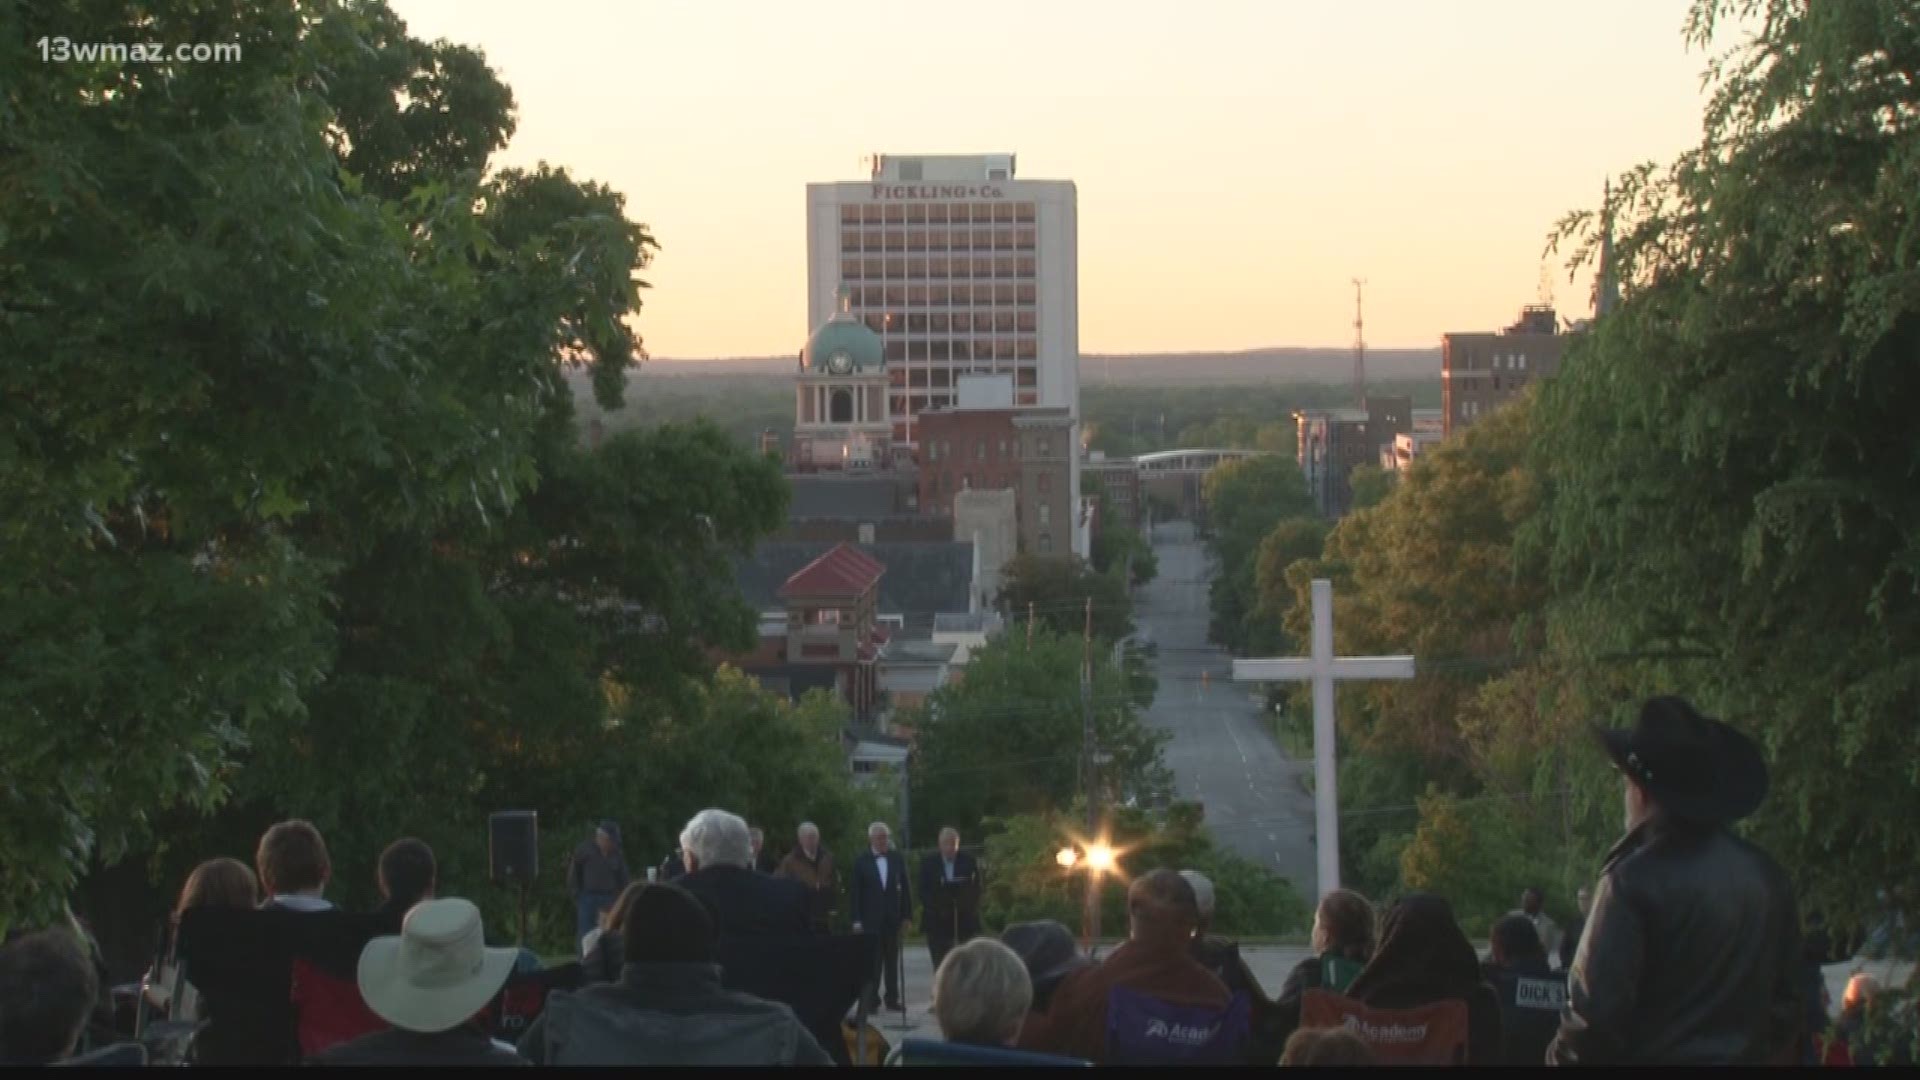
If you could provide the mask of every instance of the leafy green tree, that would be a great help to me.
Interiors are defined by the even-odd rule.
[[[1258,600],[1257,615],[1271,624],[1286,625],[1296,600],[1294,589],[1286,574],[1295,562],[1320,559],[1331,525],[1317,516],[1289,518],[1280,522],[1261,540],[1255,560],[1255,587]],[[1288,642],[1294,648],[1302,647],[1302,639]]]
[[[1206,475],[1202,490],[1209,522],[1209,546],[1216,566],[1210,588],[1211,636],[1216,642],[1237,651],[1276,649],[1280,643],[1277,626],[1257,613],[1257,558],[1262,540],[1283,520],[1314,512],[1301,470],[1290,457],[1273,455],[1223,463]]]
[[[1363,509],[1376,505],[1384,499],[1393,486],[1395,475],[1376,465],[1362,464],[1354,467],[1350,474],[1349,481],[1352,496],[1351,509]]]
[[[540,347],[558,318],[564,270],[486,273],[473,256],[491,243],[467,185],[388,201],[339,168],[340,119],[322,92],[334,41],[363,29],[363,9],[303,3],[262,9],[212,0],[155,13],[143,5],[3,4],[0,65],[15,76],[0,107],[0,321],[1,484],[8,510],[0,535],[0,699],[16,722],[5,729],[0,913],[35,919],[57,905],[81,868],[146,843],[155,817],[174,807],[208,810],[226,798],[255,726],[299,717],[333,661],[329,578],[392,530],[473,529],[508,511],[535,481],[535,428],[554,356]],[[41,64],[28,50],[44,34],[87,40],[235,40],[245,49],[245,64]],[[586,355],[618,372],[628,355]]]
[[[977,833],[988,816],[1043,811],[1068,805],[1082,786],[1083,713],[1081,679],[1085,646],[1081,638],[1039,628],[1029,646],[1025,632],[1014,627],[971,655],[963,680],[936,691],[916,725],[916,746],[911,768],[915,819]],[[1149,728],[1137,715],[1137,697],[1106,649],[1095,649],[1090,695],[1097,749],[1102,756],[1102,788],[1112,798],[1168,790],[1171,780],[1160,754],[1166,735]]]
[[[1119,880],[1105,879],[1101,892],[1103,936],[1123,936],[1126,928],[1125,882],[1155,869],[1194,870],[1206,874],[1215,886],[1214,930],[1237,936],[1265,936],[1303,933],[1312,916],[1301,894],[1274,872],[1217,847],[1208,836],[1195,805],[1175,802],[1158,824],[1141,810],[1117,809],[1110,819],[1109,838],[1118,855]],[[1087,877],[1085,871],[1065,871],[1056,860],[1057,851],[1084,839],[1084,818],[1070,814],[1016,814],[993,820],[986,846],[987,877],[983,898],[983,921],[992,928],[1034,919],[1054,919],[1077,929],[1081,924]]]
[[[1700,0],[1688,33],[1705,44],[1723,23],[1747,14],[1755,35],[1720,64],[1701,143],[1663,171],[1648,165],[1623,176],[1606,211],[1617,232],[1610,269],[1626,288],[1625,301],[1576,346],[1540,401],[1539,452],[1553,496],[1542,538],[1552,560],[1555,626],[1579,659],[1629,665],[1629,689],[1681,691],[1760,738],[1773,764],[1773,790],[1752,828],[1798,877],[1812,904],[1835,916],[1862,915],[1877,890],[1920,860],[1920,839],[1908,825],[1920,812],[1920,762],[1912,719],[1920,701],[1920,496],[1912,403],[1920,398],[1920,303],[1912,244],[1920,180],[1913,131],[1920,95],[1911,59],[1920,49],[1920,9],[1898,1],[1826,4]],[[1576,215],[1564,228],[1593,242],[1598,221]],[[1595,719],[1623,720],[1633,697],[1622,695]]]
[[[1088,623],[1088,603],[1091,599],[1091,625],[1094,638],[1111,644],[1132,633],[1131,593],[1117,572],[1101,573],[1076,556],[1019,555],[1008,562],[1002,572],[1003,582],[998,601],[1002,610],[1012,622],[1023,622],[1031,615],[1042,626],[1060,635],[1084,636]]]
[[[753,619],[731,587],[730,560],[782,520],[786,488],[776,468],[707,425],[673,426],[580,447],[567,371],[590,373],[598,403],[615,405],[639,344],[629,325],[653,242],[614,192],[546,166],[482,178],[487,155],[511,132],[511,96],[473,52],[412,41],[384,5],[308,2],[261,9],[209,0],[154,15],[144,6],[0,3],[0,65],[27,80],[0,99],[0,192],[0,361],[0,492],[0,707],[16,721],[0,727],[0,923],[44,919],[88,867],[108,877],[132,863],[169,891],[192,861],[218,852],[246,857],[264,824],[294,814],[319,821],[332,843],[342,899],[365,900],[378,847],[399,834],[421,835],[502,928],[512,899],[484,886],[486,811],[533,807],[563,836],[606,814],[626,819],[637,843],[658,846],[691,800],[734,800],[773,829],[803,806],[822,824],[862,816],[838,749],[841,722],[815,701],[790,711],[726,678],[710,689],[708,649],[749,645]],[[29,64],[26,44],[44,32],[88,40],[241,40],[245,65]],[[570,920],[556,904],[534,907],[534,932],[561,939]],[[548,846],[556,884],[568,843]],[[682,775],[700,774],[725,790],[687,787]]]
[[[1158,573],[1157,557],[1151,545],[1142,534],[1129,523],[1105,515],[1103,505],[1101,525],[1095,537],[1090,561],[1095,570],[1102,573],[1119,573],[1121,565],[1131,569],[1130,584],[1136,587],[1149,583]]]

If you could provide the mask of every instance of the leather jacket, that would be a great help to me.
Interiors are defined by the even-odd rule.
[[[1556,1065],[1701,1064],[1758,1064],[1782,1061],[1800,1030],[1800,928],[1790,884],[1781,868],[1763,852],[1721,828],[1684,825],[1655,819],[1637,826],[1609,853],[1569,978],[1569,1001],[1547,1059]]]

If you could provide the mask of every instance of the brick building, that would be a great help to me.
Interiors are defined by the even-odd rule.
[[[967,490],[1010,490],[1014,491],[1019,552],[1027,554],[1064,555],[1072,551],[1075,526],[1072,469],[1078,450],[1074,440],[1075,422],[1067,408],[959,408],[928,410],[920,415],[919,502],[922,512],[952,519],[955,495]]]
[[[1557,375],[1570,335],[1560,331],[1554,309],[1541,304],[1523,307],[1518,321],[1501,331],[1448,333],[1443,336],[1442,376],[1443,436],[1449,438],[1521,392],[1532,381]]]

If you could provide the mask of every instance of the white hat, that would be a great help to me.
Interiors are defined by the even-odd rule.
[[[448,898],[422,901],[407,913],[400,935],[375,938],[366,945],[358,962],[357,981],[363,998],[374,1013],[400,1029],[425,1033],[446,1031],[476,1016],[503,986],[516,964],[517,949],[485,947],[480,911],[466,899]]]

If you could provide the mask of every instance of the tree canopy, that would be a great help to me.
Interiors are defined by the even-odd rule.
[[[1082,787],[1083,708],[1080,686],[1085,645],[1080,635],[1066,636],[1041,627],[1029,643],[1024,632],[1014,627],[971,654],[962,679],[935,692],[915,726],[915,752],[911,772],[915,818],[975,833],[990,816],[1043,812],[1069,805]],[[1109,800],[1170,790],[1169,776],[1160,754],[1165,735],[1148,728],[1138,715],[1139,696],[1106,647],[1095,649],[1090,698],[1097,746],[1107,763],[1101,770]]]
[[[632,326],[654,242],[617,193],[552,166],[486,171],[513,128],[513,95],[472,49],[415,40],[384,4],[306,0],[263,6],[218,0],[173,5],[0,2],[0,374],[0,799],[0,923],[40,921],[59,909],[81,874],[132,859],[171,889],[189,863],[213,853],[249,854],[260,826],[286,815],[313,818],[332,840],[345,897],[365,896],[377,847],[407,832],[434,842],[446,874],[484,902],[484,814],[503,807],[538,808],[551,836],[618,813],[648,843],[693,801],[736,797],[749,814],[856,818],[832,723],[816,704],[790,710],[733,678],[712,686],[708,648],[750,644],[753,618],[731,586],[730,560],[782,521],[786,492],[776,467],[705,424],[671,426],[581,447],[567,372],[589,372],[601,406],[616,407],[640,345]],[[29,50],[42,34],[89,40],[239,41],[241,64],[41,63]],[[732,773],[697,769],[735,719],[754,728]],[[728,785],[725,791],[685,787],[683,773]]]
[[[1202,484],[1208,542],[1215,569],[1210,588],[1211,610],[1210,634],[1215,642],[1235,652],[1270,651],[1280,647],[1278,626],[1259,612],[1257,577],[1261,545],[1282,521],[1314,514],[1313,506],[1302,472],[1290,453],[1228,461],[1209,471]]]
[[[1920,805],[1920,549],[1920,441],[1911,410],[1920,393],[1920,255],[1920,88],[1911,58],[1920,53],[1920,9],[1895,1],[1831,4],[1700,0],[1687,30],[1698,43],[1741,14],[1756,28],[1753,38],[1721,59],[1701,144],[1664,170],[1648,164],[1621,177],[1603,213],[1570,216],[1562,231],[1592,252],[1602,220],[1614,223],[1613,273],[1625,285],[1625,302],[1570,351],[1562,375],[1540,398],[1538,452],[1552,497],[1537,536],[1552,568],[1554,631],[1583,660],[1623,657],[1587,686],[1680,690],[1760,739],[1773,765],[1773,789],[1754,829],[1797,872],[1816,905],[1854,914],[1920,854],[1910,822]],[[1620,720],[1631,696],[1615,695],[1607,718]]]

